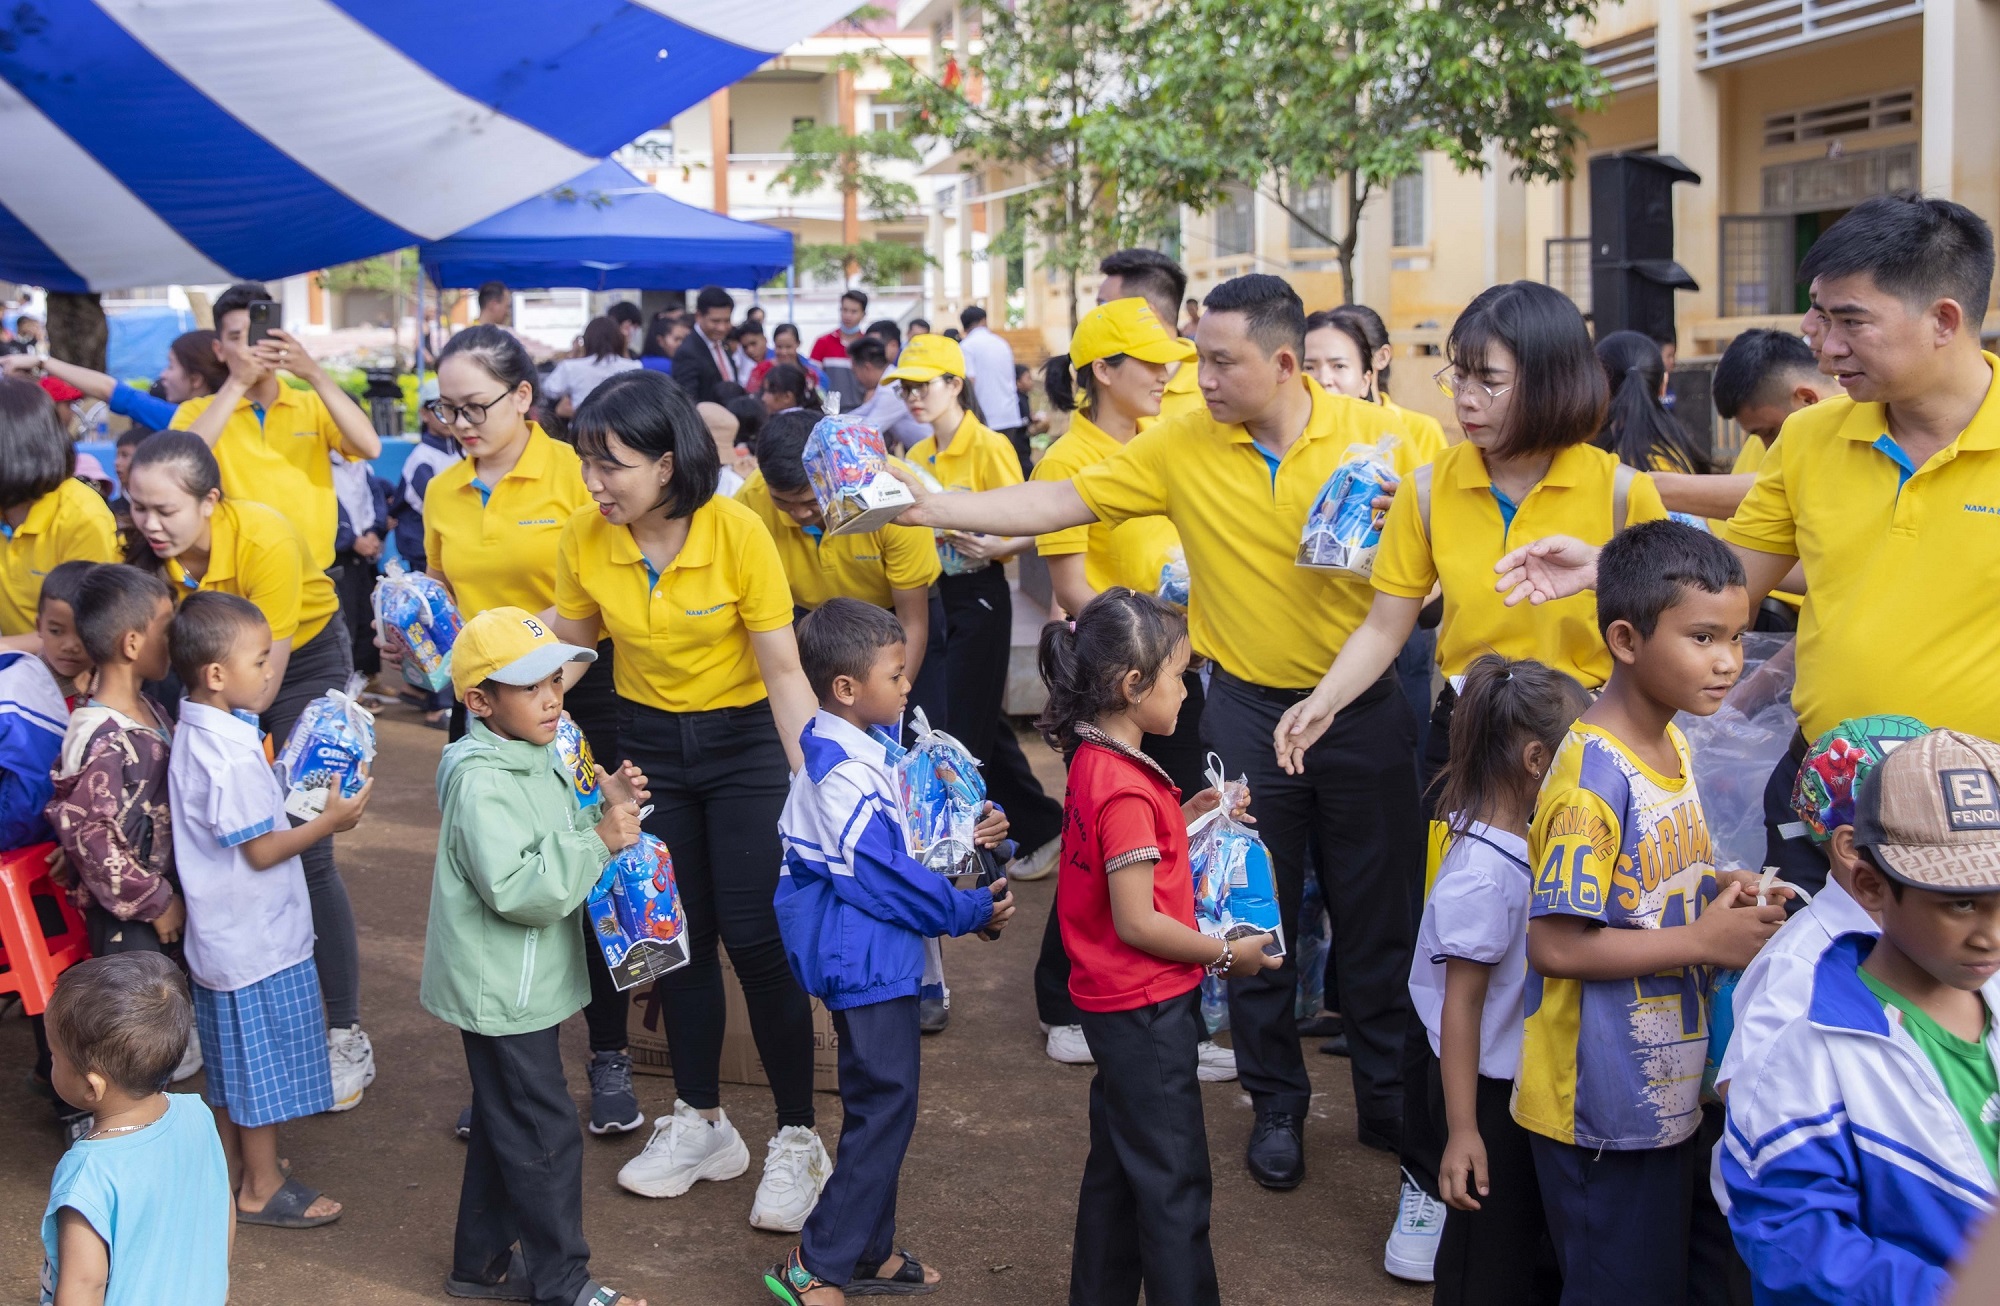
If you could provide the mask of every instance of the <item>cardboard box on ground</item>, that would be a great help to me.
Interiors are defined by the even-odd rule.
[[[746,999],[725,948],[718,944],[718,956],[724,988],[726,1021],[719,1076],[721,1082],[765,1086],[769,1083],[751,1032]],[[629,1050],[635,1072],[671,1076],[672,1070],[661,1012],[660,981],[634,989],[628,1028]],[[830,1011],[816,998],[812,998],[814,1089],[819,1092],[838,1093],[837,1051],[838,1041]]]

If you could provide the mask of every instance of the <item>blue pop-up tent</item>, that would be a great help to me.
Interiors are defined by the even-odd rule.
[[[730,218],[681,203],[648,186],[622,166],[607,159],[571,181],[441,240],[420,245],[419,258],[429,280],[438,287],[470,287],[494,280],[513,286],[613,289],[685,289],[710,284],[744,287],[760,286],[790,267],[794,237],[784,230]]]

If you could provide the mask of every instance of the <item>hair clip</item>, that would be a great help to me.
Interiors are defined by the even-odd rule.
[[[1073,620],[1067,620],[1066,625],[1069,633],[1073,635],[1076,633],[1076,622]]]

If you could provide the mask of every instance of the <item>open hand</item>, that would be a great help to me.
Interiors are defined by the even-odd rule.
[[[1506,606],[1513,606],[1525,600],[1537,605],[1583,592],[1595,586],[1598,548],[1571,536],[1551,535],[1511,551],[1493,565],[1499,576],[1494,588],[1506,595]]]
[[[650,797],[648,777],[627,759],[616,770],[608,772],[598,767],[598,785],[608,801],[620,805],[629,805],[636,809],[643,806]]]
[[[282,368],[309,382],[317,382],[325,376],[319,363],[296,338],[279,328],[270,328],[266,338],[252,352],[263,366],[269,369]]]

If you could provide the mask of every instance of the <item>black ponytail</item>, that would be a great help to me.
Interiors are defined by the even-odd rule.
[[[1590,696],[1574,678],[1532,660],[1514,660],[1488,653],[1469,666],[1450,723],[1450,759],[1433,784],[1438,793],[1436,807],[1455,838],[1483,813],[1505,804],[1520,804],[1532,812],[1538,782],[1521,768],[1520,753],[1526,743],[1539,740],[1552,756],[1572,724],[1590,704]]]
[[[1046,624],[1039,641],[1038,666],[1049,695],[1036,727],[1051,746],[1068,756],[1077,745],[1076,727],[1129,706],[1122,682],[1129,671],[1140,671],[1139,693],[1152,688],[1173,652],[1187,637],[1186,620],[1178,610],[1155,596],[1116,586],[1089,601],[1074,622],[1056,621]]]
[[[1052,406],[1058,411],[1073,412],[1079,408],[1078,379],[1067,353],[1050,357],[1043,366],[1043,386]],[[1083,379],[1084,405],[1087,410],[1091,380],[1086,373]]]
[[[1598,444],[1627,465],[1641,471],[1661,470],[1698,474],[1710,471],[1709,460],[1682,425],[1664,406],[1659,398],[1667,377],[1663,353],[1651,338],[1637,331],[1616,331],[1605,336],[1595,347],[1612,395]]]

